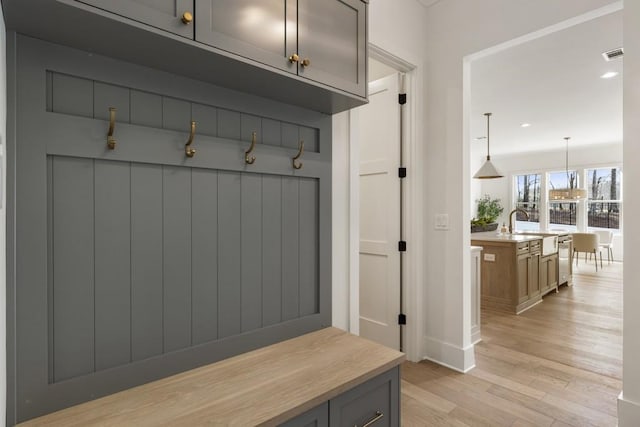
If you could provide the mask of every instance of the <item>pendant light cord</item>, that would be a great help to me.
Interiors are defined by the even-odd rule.
[[[490,160],[490,115],[491,117],[492,113],[485,113],[485,115],[487,118],[487,160]]]
[[[567,182],[567,188],[572,189],[572,187],[569,179],[568,166],[568,144],[570,137],[564,137],[564,138],[566,142],[566,150],[565,163],[565,167]]]

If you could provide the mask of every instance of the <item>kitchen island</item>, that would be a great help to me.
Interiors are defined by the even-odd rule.
[[[569,237],[567,232],[545,232],[541,231],[536,234],[523,233],[503,234],[493,232],[473,233],[471,237],[471,245],[483,247],[481,271],[481,304],[483,308],[494,309],[518,314],[541,302],[544,295],[558,288],[560,283],[558,250],[557,241]]]

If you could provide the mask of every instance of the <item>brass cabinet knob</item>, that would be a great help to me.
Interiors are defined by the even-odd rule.
[[[290,63],[295,63],[299,61],[299,56],[295,53],[290,56],[289,57],[288,59]]]
[[[193,16],[190,12],[186,11],[188,12],[184,12],[181,18],[182,22],[187,25],[191,23],[193,20]]]
[[[300,61],[300,63],[302,67],[306,67],[310,65],[310,60],[306,58],[304,60]]]

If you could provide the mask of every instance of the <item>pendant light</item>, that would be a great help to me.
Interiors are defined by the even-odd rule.
[[[564,137],[566,144],[566,155],[565,160],[567,183],[567,187],[559,189],[553,189],[549,190],[549,200],[555,201],[562,200],[572,201],[586,198],[587,195],[585,190],[580,188],[570,188],[569,184],[570,184],[568,168],[568,144],[570,137]]]
[[[484,114],[487,118],[487,154],[486,161],[483,165],[473,177],[477,179],[485,179],[502,178],[503,176],[495,167],[491,162],[490,158],[489,147],[490,142],[489,137],[489,123],[490,117],[493,113],[486,113]]]

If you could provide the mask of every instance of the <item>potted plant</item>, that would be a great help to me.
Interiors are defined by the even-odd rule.
[[[471,232],[492,231],[497,229],[498,225],[496,220],[502,213],[504,209],[501,205],[499,198],[493,198],[488,194],[477,200],[477,217],[471,220]]]

